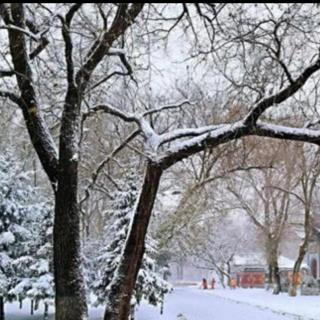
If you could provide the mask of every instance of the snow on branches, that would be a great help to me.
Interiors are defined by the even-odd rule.
[[[30,181],[30,173],[22,170],[20,165],[14,156],[12,151],[2,151],[0,158],[0,296],[6,300],[21,300],[28,298],[37,301],[43,300],[46,303],[52,302],[53,296],[52,251],[52,207],[44,201],[40,201]]]

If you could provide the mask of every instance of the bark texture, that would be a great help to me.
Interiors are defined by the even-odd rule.
[[[59,162],[58,185],[55,202],[54,239],[54,268],[56,292],[56,320],[80,320],[87,318],[87,311],[83,280],[81,265],[80,224],[80,218],[78,202],[78,170],[79,150],[80,106],[77,90],[75,87],[70,86],[67,95],[62,120],[60,139],[60,157]]]

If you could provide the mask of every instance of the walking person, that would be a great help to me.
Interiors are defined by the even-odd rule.
[[[203,290],[208,289],[208,286],[207,281],[204,277],[202,280],[202,289],[205,289]]]

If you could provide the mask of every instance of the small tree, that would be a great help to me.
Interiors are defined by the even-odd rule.
[[[52,274],[49,270],[49,263],[52,250],[52,214],[51,207],[42,202],[36,204],[35,197],[35,193],[31,185],[28,174],[22,171],[19,163],[11,151],[3,151],[0,157],[0,310],[0,319],[4,320],[4,301],[17,299],[21,301],[28,296],[32,299],[40,300],[39,292],[42,291],[41,298],[53,297],[52,292],[53,288],[52,279]],[[51,228],[47,229],[49,224]]]
[[[4,302],[13,298],[8,294],[17,281],[14,269],[14,263],[21,258],[25,251],[25,245],[26,241],[30,236],[30,232],[22,226],[22,222],[26,217],[30,209],[28,202],[31,189],[27,182],[28,180],[27,175],[21,171],[14,159],[13,153],[4,151],[0,156],[0,319],[4,319]]]
[[[53,270],[53,259],[52,255],[53,251],[52,244],[53,227],[52,210],[52,206],[48,205],[45,203],[40,203],[35,206],[31,220],[25,222],[27,227],[33,235],[28,244],[29,252],[25,252],[27,258],[24,263],[16,265],[17,269],[16,273],[19,277],[20,281],[16,287],[11,290],[14,295],[19,296],[19,287],[21,287],[23,297],[27,297],[35,302],[35,308],[37,309],[40,301],[44,302],[44,318],[46,319],[48,315],[48,305],[53,303],[54,295]],[[25,287],[23,283],[29,284]]]
[[[112,208],[106,212],[106,216],[105,231],[114,235],[112,241],[106,246],[103,242],[96,259],[96,266],[99,271],[92,287],[96,297],[95,305],[104,304],[108,296],[112,298],[108,293],[112,288],[112,283],[117,282],[117,277],[121,277],[121,274],[115,272],[122,256],[122,251],[125,244],[129,228],[136,199],[137,199],[140,182],[135,174],[131,174],[128,178],[113,195],[113,199],[110,207]],[[156,241],[148,237],[146,243],[145,252],[137,278],[134,295],[131,301],[131,319],[133,319],[135,305],[140,303],[143,298],[147,300],[150,304],[157,305],[163,303],[164,295],[170,291],[170,286],[158,273],[156,269]],[[111,218],[113,221],[111,227],[107,228],[107,222]]]

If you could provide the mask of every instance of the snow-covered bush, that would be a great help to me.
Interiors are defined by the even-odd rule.
[[[33,187],[30,178],[30,173],[24,170],[12,151],[8,150],[3,150],[0,155],[0,296],[5,300],[22,300],[27,297],[36,301],[43,300],[47,301],[53,299],[52,252],[52,206],[41,199],[35,187]]]

